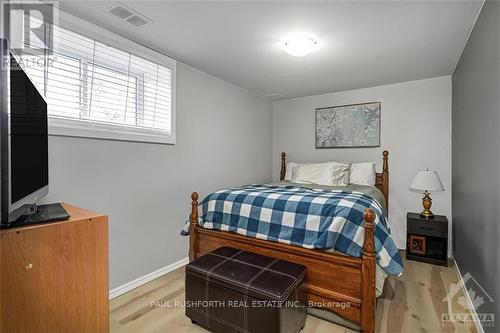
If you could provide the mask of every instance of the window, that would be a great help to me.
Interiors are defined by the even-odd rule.
[[[26,70],[40,90],[44,92],[48,103],[49,123],[52,134],[98,137],[102,138],[175,143],[173,120],[173,92],[175,63],[170,59],[173,64],[163,65],[79,34],[67,29],[54,25],[52,29],[47,29],[46,38],[53,38],[53,54],[45,56],[43,62],[31,63],[34,55],[24,54],[22,58]]]

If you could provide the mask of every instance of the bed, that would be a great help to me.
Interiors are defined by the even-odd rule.
[[[374,332],[375,324],[377,255],[375,251],[375,230],[380,224],[375,225],[375,221],[381,213],[373,207],[365,209],[362,213],[362,225],[363,233],[358,256],[347,255],[336,251],[298,246],[292,242],[288,244],[249,236],[229,231],[209,229],[200,226],[198,194],[194,192],[191,196],[191,210],[189,228],[189,259],[193,260],[202,255],[223,246],[228,246],[299,263],[307,266],[308,270],[305,284],[303,289],[304,297],[310,306],[334,312],[349,321],[358,325],[363,332]],[[382,173],[376,173],[376,187],[381,193],[384,203],[382,208],[386,213],[389,200],[389,185],[388,152],[384,150]],[[263,189],[271,191],[288,191],[293,184],[279,183],[281,184],[271,184]],[[285,180],[286,168],[286,153],[281,153],[281,160],[280,181]]]

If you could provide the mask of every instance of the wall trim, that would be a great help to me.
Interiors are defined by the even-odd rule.
[[[109,298],[110,300],[119,296],[134,289],[151,281],[177,269],[185,265],[189,262],[189,258],[186,257],[178,261],[154,271],[122,285],[112,289],[109,292]]]
[[[455,268],[457,273],[459,277],[459,282],[463,288],[466,300],[468,305],[471,310],[471,315],[473,316],[474,320],[474,324],[477,332],[480,333],[485,333],[484,329],[479,320],[476,310],[473,305],[472,300],[470,296],[463,280],[463,276],[455,259],[453,259]]]

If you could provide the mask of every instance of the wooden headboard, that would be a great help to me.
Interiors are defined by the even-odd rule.
[[[389,203],[389,183],[388,160],[388,155],[389,155],[388,151],[383,151],[383,167],[381,173],[376,173],[376,182],[375,186],[383,193],[387,207]],[[282,151],[281,156],[281,164],[280,177],[280,181],[284,180],[286,172],[286,153]]]

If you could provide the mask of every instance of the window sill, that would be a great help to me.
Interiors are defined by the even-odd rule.
[[[131,128],[122,126],[105,124],[93,122],[78,121],[53,117],[49,117],[48,122],[48,134],[54,136],[62,136],[86,138],[123,141],[140,142],[160,144],[167,144],[171,145],[175,144],[175,135],[136,128]]]

